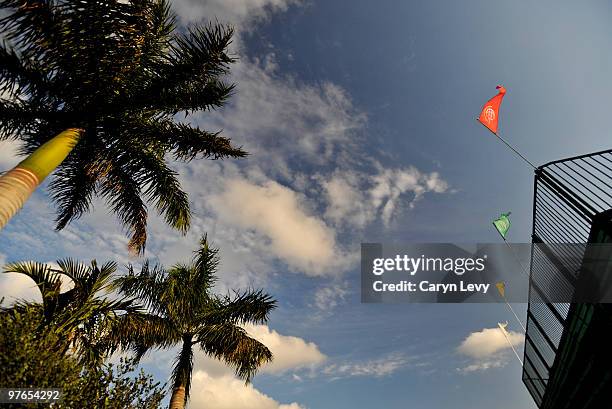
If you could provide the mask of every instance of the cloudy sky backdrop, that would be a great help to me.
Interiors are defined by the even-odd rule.
[[[146,257],[166,265],[189,259],[200,235],[206,232],[222,253],[220,291],[248,286],[262,287],[276,296],[280,305],[267,326],[252,326],[248,330],[272,349],[276,361],[264,368],[251,386],[245,386],[220,364],[196,353],[191,408],[245,409],[466,408],[524,409],[534,407],[520,379],[520,368],[496,324],[513,318],[502,305],[361,305],[359,301],[359,242],[397,241],[438,242],[491,242],[499,240],[489,221],[503,211],[513,211],[512,241],[529,242],[533,172],[474,121],[483,102],[495,94],[495,85],[502,83],[508,90],[502,109],[501,132],[536,164],[609,147],[608,120],[609,96],[612,90],[611,7],[608,2],[493,2],[482,0],[411,2],[380,1],[244,0],[176,0],[172,3],[182,25],[195,24],[215,18],[238,28],[233,48],[240,61],[232,67],[232,80],[238,84],[235,97],[220,111],[190,117],[191,121],[209,130],[221,130],[252,154],[244,161],[199,161],[177,168],[191,199],[195,217],[191,231],[183,237],[170,230],[152,214]],[[126,238],[103,204],[59,233],[53,230],[53,208],[44,189],[40,189],[0,235],[0,262],[33,259],[46,262],[65,257],[139,263],[128,255]],[[13,275],[0,276],[0,296],[33,297],[32,283]],[[175,350],[147,355],[144,365],[161,380],[167,380]],[[17,164],[14,143],[0,143],[0,170]],[[522,352],[522,335],[511,331],[511,340]],[[525,306],[515,306],[524,315]]]

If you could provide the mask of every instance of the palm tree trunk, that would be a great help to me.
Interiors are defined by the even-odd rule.
[[[68,155],[76,145],[83,131],[82,129],[71,128],[62,132],[38,148],[28,157],[11,170],[0,176],[0,228],[1,230],[23,205],[37,187]]]
[[[190,334],[183,334],[183,345],[173,372],[173,389],[169,407],[169,409],[184,409],[186,402],[186,398],[189,392],[188,390],[192,374],[193,366],[193,359],[192,340],[193,336]]]
[[[171,398],[169,406],[169,409],[183,409],[185,404],[185,386],[178,386],[173,389]]]

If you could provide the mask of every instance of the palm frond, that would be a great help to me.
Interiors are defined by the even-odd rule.
[[[59,274],[52,270],[50,266],[44,263],[31,261],[23,262],[11,263],[4,266],[3,273],[17,273],[25,275],[34,281],[40,292],[43,304],[43,311],[46,321],[50,321],[57,307],[57,298],[60,292],[61,280]]]
[[[0,9],[11,10],[13,12],[0,19],[0,30],[6,33],[6,38],[11,41],[22,50],[24,55],[31,57],[37,57],[42,58],[51,54],[64,42],[64,35],[62,13],[61,8],[57,7],[56,2],[47,0],[1,0]]]
[[[109,161],[108,172],[106,176],[100,183],[100,193],[106,200],[108,204],[130,234],[130,239],[128,244],[129,250],[136,254],[143,254],[147,236],[146,226],[147,224],[147,208],[141,196],[142,190],[140,186],[134,179],[130,173],[127,164],[130,158],[118,157],[113,161]]]
[[[167,118],[151,118],[145,121],[132,122],[126,121],[125,125],[131,134],[138,135],[141,141],[151,141],[151,143],[159,143],[172,153],[177,160],[188,162],[198,157],[211,159],[238,158],[247,156],[247,152],[240,147],[233,146],[230,139],[220,136],[220,132],[210,132],[182,123],[177,123]]]
[[[56,273],[65,275],[72,280],[76,288],[80,291],[84,291],[87,286],[88,277],[92,274],[92,269],[88,266],[76,260],[69,258],[64,259],[56,261],[60,269],[53,269]]]
[[[220,264],[219,249],[211,246],[209,242],[206,234],[200,238],[199,247],[195,252],[192,262],[194,270],[197,274],[194,278],[195,284],[198,288],[205,289],[210,289],[217,280],[216,275],[219,264]]]
[[[12,46],[5,40],[0,43],[0,92],[15,95],[24,95],[28,94],[40,99],[51,92],[50,85],[42,69],[37,62],[27,60],[19,55]]]
[[[202,321],[209,323],[215,323],[228,322],[239,325],[250,323],[263,323],[268,320],[270,312],[277,307],[277,303],[275,299],[261,290],[248,290],[243,292],[235,291],[233,296],[228,295],[224,297],[219,297],[216,307],[211,309],[202,315]]]
[[[151,87],[143,91],[143,95],[155,95],[156,90],[171,90],[186,83],[220,76],[228,72],[229,65],[236,61],[226,53],[230,44],[234,31],[232,27],[211,23],[207,25],[188,28],[188,33],[175,35],[170,46],[170,51],[166,58],[166,63],[159,67],[159,75],[157,80],[152,82]]]
[[[15,139],[21,134],[32,128],[32,122],[37,116],[35,113],[31,112],[31,107],[25,105],[15,99],[7,100],[0,98],[0,140]]]
[[[205,325],[196,332],[194,340],[202,349],[205,353],[224,362],[233,368],[237,377],[249,382],[256,373],[261,365],[271,361],[273,356],[269,349],[263,344],[257,340],[249,336],[243,328],[229,323],[221,323],[223,324]]]
[[[116,270],[117,266],[116,262],[107,262],[100,268],[94,259],[89,266],[77,261],[73,259],[69,258],[57,261],[60,268],[55,272],[67,276],[74,284],[73,289],[65,293],[59,295],[59,305],[63,307],[76,301],[84,304],[89,300],[93,300],[98,294],[106,289],[111,284],[110,280],[112,275]]]
[[[213,77],[202,80],[197,80],[181,83],[172,88],[157,88],[152,95],[139,95],[132,102],[133,105],[141,108],[147,108],[154,105],[165,113],[174,115],[179,112],[210,111],[222,107],[233,94],[236,84],[228,83],[218,78]]]
[[[176,172],[168,167],[163,156],[163,152],[156,152],[152,149],[148,150],[143,147],[134,153],[129,165],[133,176],[143,188],[144,195],[151,201],[155,202],[158,213],[163,216],[168,224],[183,233],[187,231],[190,225],[191,216],[188,198],[186,193],[182,190],[178,181]],[[129,152],[131,148],[124,149]]]
[[[61,230],[71,221],[79,218],[90,210],[92,202],[92,197],[96,190],[96,178],[95,171],[79,157],[75,155],[65,160],[61,167],[55,172],[55,176],[49,185],[49,189],[52,199],[56,204],[58,212],[56,219],[56,229]],[[83,146],[78,146],[75,148],[80,150]]]
[[[59,290],[59,286],[61,282],[59,275],[48,264],[32,261],[27,261],[25,262],[18,262],[6,264],[3,268],[3,273],[17,273],[25,275],[32,279],[39,289],[42,295],[50,292],[53,293]]]
[[[128,297],[134,297],[138,299],[142,302],[144,307],[158,314],[166,314],[167,308],[163,301],[168,285],[165,271],[158,265],[151,266],[147,260],[143,264],[139,272],[136,273],[133,266],[129,264],[127,274],[117,278],[112,283],[111,288],[118,291]]]
[[[156,315],[143,312],[136,313],[132,313],[119,316],[110,322],[103,338],[106,345],[112,350],[120,349],[123,350],[133,350],[136,360],[140,360],[148,351],[154,348],[169,348],[175,345],[182,340],[182,334],[173,324],[170,320]]]

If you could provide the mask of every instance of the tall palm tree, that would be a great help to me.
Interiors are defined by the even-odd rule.
[[[124,298],[116,299],[109,297],[109,288],[117,265],[112,261],[99,267],[95,259],[89,266],[70,259],[57,261],[57,268],[46,263],[32,262],[19,262],[6,265],[3,270],[4,273],[18,273],[26,275],[34,281],[41,295],[42,303],[36,303],[20,300],[10,307],[3,307],[1,312],[22,311],[33,308],[40,311],[42,318],[39,330],[56,332],[65,341],[63,346],[67,351],[70,347],[88,367],[100,366],[109,347],[103,341],[104,335],[127,322],[132,326],[142,313],[141,309],[130,300]],[[72,288],[62,292],[61,285],[66,278],[73,284]]]
[[[179,33],[175,28],[175,19],[167,0],[0,0],[0,72],[0,140],[17,139],[23,143],[22,153],[30,156],[0,178],[0,229],[12,217],[38,185],[55,169],[55,176],[49,186],[51,196],[57,207],[56,228],[60,229],[90,210],[93,196],[102,196],[130,234],[129,248],[137,253],[143,253],[146,242],[147,203],[151,203],[169,224],[183,233],[190,227],[190,212],[187,194],[182,190],[175,171],[168,164],[170,159],[187,162],[199,157],[213,158],[242,157],[247,153],[216,132],[209,132],[175,120],[176,114],[220,108],[232,93],[234,85],[222,81],[234,59],[227,53],[234,29],[217,24],[193,27]]]
[[[127,297],[136,297],[150,313],[149,318],[135,323],[133,327],[125,326],[111,333],[111,344],[124,348],[133,348],[138,359],[152,348],[168,348],[181,343],[181,349],[176,359],[172,374],[172,394],[170,404],[170,409],[179,409],[184,407],[189,397],[193,364],[193,348],[198,345],[203,352],[224,362],[234,368],[237,376],[249,382],[260,366],[272,359],[272,354],[265,345],[248,335],[241,325],[248,323],[267,323],[269,313],[276,305],[276,301],[261,291],[251,290],[221,297],[211,292],[216,279],[215,275],[219,264],[218,249],[212,248],[204,236],[191,264],[178,264],[166,271],[158,267],[150,267],[146,263],[138,274],[130,267],[128,274],[115,280],[115,287]]]

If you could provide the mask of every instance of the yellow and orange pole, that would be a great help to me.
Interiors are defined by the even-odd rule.
[[[83,130],[75,128],[71,128],[62,132],[41,146],[11,170],[0,176],[0,230],[4,227],[13,216],[18,212],[40,183],[62,163],[78,142]]]

